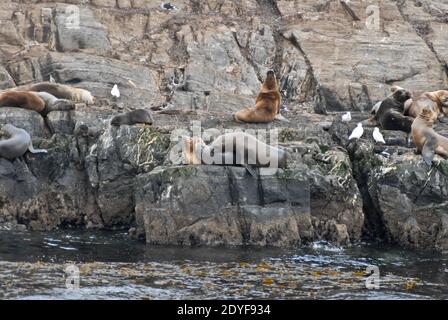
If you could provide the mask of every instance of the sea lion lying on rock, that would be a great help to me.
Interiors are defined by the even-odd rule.
[[[249,134],[241,132],[234,132],[221,135],[216,138],[210,145],[206,145],[202,139],[197,137],[192,138],[188,137],[184,137],[184,143],[183,150],[184,158],[188,164],[228,165],[244,165],[252,175],[256,175],[253,167],[285,168],[287,160],[287,151],[268,145]]]
[[[41,92],[46,92],[56,97],[56,98],[70,100],[76,103],[84,103],[88,105],[94,104],[95,100],[91,93],[87,90],[73,87],[67,85],[48,82],[43,82],[41,83],[34,84],[28,87],[28,91]]]
[[[75,109],[75,104],[73,101],[65,99],[61,99],[57,98],[49,93],[45,92],[31,92],[34,94],[38,96],[44,100],[46,105],[44,110],[42,113],[45,115],[52,111],[66,111]]]
[[[276,118],[280,111],[281,97],[274,71],[268,70],[265,81],[261,87],[256,99],[256,103],[254,107],[248,107],[235,113],[233,116],[235,120],[239,122],[260,123],[271,122]]]
[[[376,111],[374,116],[367,121],[366,125],[380,125],[382,129],[389,130],[398,130],[410,133],[412,124],[414,119],[411,117],[405,116],[403,115],[404,107],[404,103],[412,96],[410,92],[400,87],[396,86],[392,86],[391,89],[392,94],[385,99],[381,103],[378,107]]]
[[[32,143],[30,135],[23,129],[18,128],[10,124],[5,124],[1,129],[9,138],[0,141],[0,156],[9,160],[14,160],[14,159],[24,155],[27,150],[33,153],[47,153],[47,150],[39,149],[34,149]]]
[[[140,123],[152,125],[153,123],[153,119],[151,113],[148,111],[143,109],[139,109],[137,110],[136,110],[114,116],[111,121],[111,124],[115,126],[126,125],[132,125]]]
[[[431,92],[426,92],[421,95],[415,99],[410,99],[405,103],[404,108],[404,115],[408,115],[416,119],[421,112],[425,107],[431,108],[430,109],[435,112],[438,118],[443,115],[448,114],[448,91],[444,90],[437,91]]]
[[[414,121],[412,125],[412,134],[413,140],[417,148],[417,153],[421,153],[424,160],[430,166],[436,153],[444,157],[448,157],[448,139],[434,131],[433,126],[434,122],[437,118],[437,113],[429,106],[424,106],[417,118]]]
[[[47,114],[52,111],[65,111],[74,109],[76,105],[72,101],[64,99],[59,99],[52,95],[48,93],[44,92],[33,92],[25,91],[9,90],[0,93],[0,107],[14,107],[26,109],[35,111],[45,116]]]
[[[12,91],[5,91],[0,94],[0,107],[14,107],[26,109],[35,111],[41,114],[45,110],[46,104],[44,100],[40,97],[30,92],[26,91],[16,91],[10,90]]]

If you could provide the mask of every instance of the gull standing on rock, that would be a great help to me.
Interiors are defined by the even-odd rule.
[[[351,113],[349,112],[345,113],[347,114],[342,115],[342,121],[345,122],[350,122],[352,120],[351,115]]]
[[[356,128],[354,129],[349,137],[349,140],[356,139],[358,139],[362,137],[364,130],[362,126],[362,123],[358,123]]]
[[[120,96],[120,92],[118,88],[117,84],[115,84],[112,89],[111,92],[112,96],[116,97],[117,98],[121,97]]]
[[[377,127],[375,127],[373,133],[373,137],[375,141],[375,142],[380,143],[386,144],[385,140],[384,140],[383,136],[379,130],[379,128]]]

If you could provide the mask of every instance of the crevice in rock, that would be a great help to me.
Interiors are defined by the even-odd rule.
[[[387,242],[389,239],[385,223],[380,212],[378,212],[376,205],[377,201],[373,199],[369,191],[369,183],[368,185],[369,176],[376,164],[374,156],[366,156],[374,154],[373,150],[359,150],[365,146],[363,146],[356,143],[352,143],[347,146],[347,149],[352,167],[352,173],[357,185],[362,198],[364,218],[365,217],[362,233],[362,238],[366,240],[371,240],[379,242]]]
[[[261,76],[259,71],[260,71],[257,65],[255,64],[251,58],[251,55],[249,51],[249,47],[247,44],[246,47],[242,47],[239,43],[237,39],[237,36],[235,32],[232,33],[234,40],[238,47],[240,52],[243,57],[249,64],[253,69],[254,70],[258,80],[262,83],[264,82],[264,80]]]
[[[353,21],[360,21],[359,17],[357,16],[353,10],[348,4],[345,0],[341,0],[339,1],[345,12],[351,17]]]
[[[302,48],[297,38],[293,33],[289,37],[285,37],[302,55],[307,66],[307,72],[303,83],[301,89],[306,91],[303,97],[314,97],[315,101],[315,112],[319,114],[326,114],[326,110],[325,99],[322,95],[321,90],[315,75],[314,69],[311,62],[306,54]]]
[[[272,18],[273,19],[266,19],[266,23],[270,26],[272,30],[276,49],[274,59],[273,65],[273,69],[276,73],[277,79],[281,79],[281,70],[283,61],[283,55],[284,47],[283,43],[284,39],[280,29],[279,24],[275,22],[282,18],[281,13],[277,5],[276,1],[272,0],[257,0],[258,5],[263,14],[260,16],[265,16],[267,11]]]

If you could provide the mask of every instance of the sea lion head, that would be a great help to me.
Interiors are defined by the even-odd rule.
[[[14,126],[10,124],[5,124],[1,129],[2,132],[8,134],[6,135],[10,135],[12,134],[18,130],[19,129]]]
[[[421,111],[419,115],[419,118],[424,120],[432,124],[433,123],[434,123],[437,118],[437,114],[431,108],[427,106],[425,106]]]
[[[448,114],[448,91],[444,90],[440,90],[439,93],[440,106],[444,114]]]
[[[275,72],[271,69],[267,71],[267,72],[265,81],[263,85],[267,90],[277,90],[277,81],[276,79]]]
[[[111,125],[116,126],[121,126],[119,125],[123,124],[123,115],[117,115],[113,117],[111,121]]]
[[[407,100],[412,98],[412,93],[409,91],[401,87],[397,86],[392,86],[391,89],[393,98],[397,101],[400,102],[405,103]]]

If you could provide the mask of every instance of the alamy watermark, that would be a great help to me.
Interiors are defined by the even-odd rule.
[[[374,265],[371,265],[366,268],[366,273],[370,275],[365,279],[365,285],[367,289],[372,290],[379,290],[380,288],[380,274],[379,267]]]
[[[75,265],[71,264],[66,267],[65,272],[65,284],[67,289],[71,290],[75,290],[80,288],[80,272],[79,268]]]

